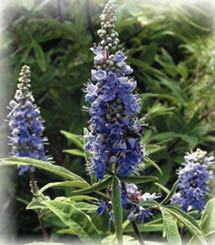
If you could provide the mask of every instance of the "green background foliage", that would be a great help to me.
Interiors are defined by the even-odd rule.
[[[166,4],[156,5],[151,1],[120,0],[118,4],[117,14],[118,18],[117,29],[120,35],[121,46],[126,49],[129,64],[134,68],[134,75],[138,83],[137,91],[140,95],[142,108],[139,116],[145,120],[145,127],[142,142],[147,145],[148,154],[147,159],[141,166],[141,172],[145,175],[155,175],[159,178],[158,183],[170,188],[176,179],[176,171],[183,160],[184,153],[198,147],[213,153],[215,146],[215,128],[214,124],[215,98],[215,56],[213,52],[214,46],[212,8],[212,3],[204,1],[199,4],[187,6],[181,4],[170,6]],[[99,27],[99,18],[104,2],[99,0],[74,0],[52,1],[9,1],[4,13],[4,24],[3,28],[4,42],[1,48],[1,66],[9,68],[9,72],[5,75],[10,99],[14,93],[19,72],[21,65],[26,64],[31,65],[32,75],[32,90],[37,103],[40,107],[42,116],[45,120],[46,132],[49,142],[48,151],[56,163],[69,169],[87,179],[89,178],[85,171],[85,161],[81,150],[77,148],[77,140],[68,141],[60,131],[63,130],[83,136],[83,129],[87,124],[88,114],[83,110],[84,100],[83,93],[84,85],[90,77],[90,71],[93,66],[93,57],[90,48],[97,39],[96,31]],[[13,235],[15,237],[40,234],[36,216],[33,212],[25,210],[25,203],[31,200],[27,177],[14,177],[14,181],[7,181],[9,201],[9,206],[15,203],[12,214],[12,220],[17,228]],[[56,180],[51,175],[38,170],[36,176],[40,187]],[[158,186],[147,183],[141,186],[143,191],[156,191],[162,193],[162,189]],[[70,190],[49,190],[51,196],[64,194],[69,196]],[[53,217],[48,220],[49,230],[54,236],[58,236],[52,226],[56,221]],[[107,225],[101,216],[98,221],[102,230]],[[77,149],[72,151],[63,152],[63,149]],[[159,166],[158,170],[152,167],[155,163]],[[174,225],[168,229],[174,229]],[[158,171],[161,168],[162,174]]]

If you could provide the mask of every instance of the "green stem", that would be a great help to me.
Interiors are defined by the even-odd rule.
[[[136,223],[135,218],[134,219],[130,219],[130,222],[134,231],[136,238],[139,242],[140,245],[144,245],[144,242],[140,233],[138,227]],[[123,181],[121,181],[121,183],[122,187],[126,194],[127,194],[126,183]]]
[[[130,220],[130,222],[134,231],[136,238],[139,242],[140,245],[144,245],[145,244],[142,237],[140,233],[137,225],[135,220]]]

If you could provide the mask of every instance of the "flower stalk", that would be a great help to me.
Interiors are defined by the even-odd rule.
[[[43,210],[39,209],[38,212],[37,216],[38,218],[42,233],[44,241],[48,241],[49,239],[48,235],[44,221],[43,216],[44,218],[44,214]],[[34,177],[34,173],[33,172],[29,170],[28,173],[29,173],[30,183],[31,191],[34,196],[36,196],[37,193],[39,189],[37,185],[37,182]]]
[[[31,91],[30,66],[24,65],[21,69],[20,75],[18,81],[17,89],[13,100],[9,104],[10,113],[7,116],[9,124],[9,128],[11,132],[9,139],[9,143],[11,150],[9,155],[19,157],[27,157],[40,160],[47,161],[48,159],[45,150],[44,145],[47,139],[43,137],[44,128],[42,119],[40,115],[40,111],[34,102],[34,98]],[[20,166],[19,169],[19,175],[22,175],[27,172],[29,173],[31,191],[34,196],[37,194],[38,190],[37,182],[34,178],[34,168],[31,166]],[[44,213],[42,210],[38,210],[38,218],[41,228],[44,240],[46,241],[48,240],[48,236],[43,219]]]
[[[130,219],[130,222],[132,226],[133,230],[137,240],[138,240],[140,245],[145,245],[144,241],[141,234],[140,233],[136,222],[134,218],[134,220]]]

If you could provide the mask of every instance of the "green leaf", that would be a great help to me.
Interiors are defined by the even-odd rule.
[[[158,141],[159,143],[163,142],[167,142],[172,140],[174,138],[178,138],[178,134],[174,132],[163,132],[152,136],[151,139],[152,140]]]
[[[36,59],[40,68],[43,72],[46,71],[46,66],[47,68],[46,62],[45,55],[41,47],[36,41],[32,41],[32,46],[34,50]]]
[[[174,80],[170,80],[164,79],[160,77],[160,82],[172,91],[174,95],[178,97],[183,105],[187,105],[186,104],[188,100],[187,96],[186,95],[183,91]]]
[[[121,197],[121,190],[120,183],[119,179],[115,176],[113,179],[112,186],[112,201],[113,217],[114,225],[117,239],[119,244],[122,244],[123,236],[122,221],[123,223],[123,213]]]
[[[154,98],[161,99],[161,98],[169,100],[173,103],[177,105],[179,104],[177,103],[181,103],[181,100],[177,97],[168,93],[151,93],[147,92],[149,93],[145,93],[142,95],[142,99],[145,100],[149,98]]]
[[[72,194],[73,195],[85,194],[99,191],[100,190],[104,189],[110,184],[112,180],[112,176],[109,176],[107,177],[103,180],[96,183],[86,188],[81,190],[73,191]]]
[[[204,224],[203,229],[205,234],[212,232],[214,232],[215,230],[215,198],[211,198],[213,199],[210,199],[207,203],[203,212],[203,214],[201,220],[204,220],[204,217],[207,217],[206,222],[204,222]]]
[[[215,237],[215,233],[214,235],[215,229],[215,198],[211,198],[207,203],[203,212],[202,219],[201,217],[202,224],[202,228],[204,232],[205,236],[207,234],[211,234],[209,238],[210,238],[210,241],[214,241]]]
[[[42,204],[41,200],[39,200],[35,198],[33,198],[31,202],[27,205],[26,209],[28,210],[29,209],[33,210],[38,209],[44,209],[45,206]]]
[[[195,238],[197,238],[201,244],[206,245],[208,245],[206,241],[203,233],[200,226],[199,225],[193,217],[183,211],[178,208],[171,206],[166,207],[164,208],[168,208],[169,213],[173,214],[171,215],[173,216],[189,230],[191,234],[193,234]]]
[[[118,245],[120,244],[116,241],[115,240],[115,235],[112,235],[108,236],[102,240],[101,244],[104,245]],[[123,236],[124,245],[139,245],[139,242],[132,237],[130,236],[124,235],[126,236]],[[150,245],[154,245],[156,244],[152,244]]]
[[[161,211],[163,219],[163,226],[165,234],[165,235],[167,238],[168,243],[166,244],[170,245],[174,244],[175,245],[179,245],[183,244],[181,242],[180,236],[178,231],[177,222],[176,220],[168,210],[169,209],[163,208],[161,208]]]
[[[74,228],[70,228],[57,230],[57,234],[66,235],[64,234],[69,235],[67,234],[72,235],[76,235],[77,233],[77,229],[73,227]]]
[[[84,151],[77,149],[66,149],[64,150],[63,151],[63,152],[68,153],[72,155],[78,156],[85,157]]]
[[[89,185],[84,179],[72,172],[63,167],[49,163],[49,162],[42,161],[30,158],[22,157],[8,157],[10,158],[5,158],[0,160],[0,164],[3,166],[4,165],[11,166],[15,165],[20,166],[29,166],[29,165],[45,170],[58,176],[62,177],[66,179],[73,180],[77,180],[81,181],[87,185]]]
[[[163,174],[163,173],[161,169],[151,158],[147,157],[146,156],[144,160],[146,163],[145,168],[148,168],[146,167],[151,166],[157,169],[162,176]]]
[[[167,194],[169,194],[170,190],[161,184],[159,183],[153,183],[156,185],[161,189]]]
[[[189,72],[189,71],[185,63],[184,62],[180,62],[177,66],[178,73],[179,73],[184,80],[186,80],[188,78]]]
[[[129,176],[125,177],[121,177],[119,178],[127,183],[141,184],[142,183],[153,182],[157,180],[158,180],[158,178],[154,176]]]
[[[95,242],[99,237],[99,233],[97,229],[92,222],[89,216],[82,211],[80,210],[74,205],[70,203],[60,201],[56,200],[49,200],[41,202],[45,205],[45,206],[57,216],[66,226],[75,231],[79,238],[84,242],[89,242],[95,239],[96,239]]]
[[[165,203],[169,202],[170,198],[171,199],[175,192],[177,188],[178,182],[176,181],[173,185],[171,189],[165,198],[161,203],[162,204],[167,204]]]
[[[174,107],[168,107],[161,104],[157,102],[151,106],[150,107],[147,111],[147,114],[145,115],[146,121],[148,121],[155,117],[161,116],[164,115],[171,115],[173,110],[176,108]]]
[[[83,141],[81,137],[81,136],[65,131],[61,130],[60,132],[69,140],[75,145],[80,148],[83,149]]]
[[[143,233],[154,232],[159,232],[163,231],[163,224],[149,224],[145,223],[147,224],[138,224],[138,228],[139,232]],[[126,233],[132,233],[134,232],[132,226],[130,225],[128,226],[124,229],[125,234]]]
[[[83,195],[76,195],[78,196],[73,196],[69,197],[69,200],[77,202],[78,201],[84,201],[82,200],[89,201],[93,201],[91,200],[95,201],[99,201],[97,200],[99,199],[91,196]]]
[[[152,134],[152,130],[148,130],[150,129],[146,130],[145,129],[144,135],[141,140],[141,143],[144,144],[148,144],[149,141],[150,143],[150,139]],[[146,146],[147,148],[147,145]]]
[[[73,205],[74,205],[79,209],[88,213],[91,212],[96,212],[96,211],[98,207],[97,205],[88,203],[87,202],[77,201],[79,202],[74,202]],[[83,197],[82,201],[83,200],[94,200],[98,201],[98,199],[93,197],[87,196],[76,196],[79,197]],[[70,200],[73,198],[69,198]],[[86,198],[89,197],[89,199]]]
[[[69,188],[73,187],[84,188],[88,187],[89,185],[82,181],[65,181],[61,182],[56,182],[50,183],[41,188],[38,193],[39,194],[43,193],[44,191],[50,188],[56,187],[59,188],[59,187],[62,188],[68,187]]]
[[[192,148],[197,145],[198,141],[196,137],[188,135],[176,133],[177,132],[162,132],[164,133],[160,133],[152,136],[151,139],[152,140],[154,140],[160,143],[164,143],[170,141],[171,141],[175,138],[179,138],[184,141],[188,143],[190,146]]]
[[[162,48],[161,51],[162,51],[162,55],[157,55],[156,58],[155,58],[158,63],[162,66],[167,74],[173,77],[176,77],[177,73],[177,68],[172,58],[166,50]]]
[[[195,147],[198,143],[198,138],[194,136],[179,134],[177,135],[184,141],[188,143],[191,149]]]
[[[166,146],[162,146],[154,144],[147,144],[146,147],[146,149],[145,149],[147,153],[148,154],[150,154],[148,155],[161,151],[159,150],[163,150],[165,147]]]

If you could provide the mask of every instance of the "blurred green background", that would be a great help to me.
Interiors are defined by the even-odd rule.
[[[149,152],[150,158],[157,163],[162,170],[163,174],[151,167],[147,167],[148,163],[142,164],[142,169],[146,168],[145,174],[156,174],[159,178],[159,183],[171,187],[176,178],[175,171],[183,160],[184,153],[198,147],[213,153],[215,146],[215,58],[213,28],[214,24],[213,5],[212,1],[201,1],[197,4],[184,5],[181,1],[174,2],[170,1],[157,1],[117,0],[117,29],[120,35],[121,45],[127,50],[128,62],[134,69],[134,75],[137,80],[142,106],[140,118],[145,118],[146,125],[142,142],[147,145],[155,144],[160,146]],[[0,62],[1,70],[5,69],[4,79],[5,85],[8,89],[8,96],[5,103],[14,95],[18,75],[21,65],[26,64],[31,65],[32,75],[32,89],[46,126],[46,135],[49,140],[48,152],[54,159],[57,164],[62,165],[87,178],[84,166],[84,159],[80,156],[73,156],[63,153],[63,149],[74,147],[59,131],[64,130],[81,135],[87,123],[88,115],[82,109],[84,102],[83,91],[84,85],[90,77],[90,71],[93,65],[93,56],[89,48],[98,40],[96,32],[99,28],[99,16],[105,2],[101,0],[24,0],[22,1],[9,1],[2,12],[4,21],[1,30],[4,37],[4,41],[1,46],[1,57]],[[36,214],[25,210],[25,203],[31,200],[27,177],[17,177],[17,172],[13,171],[11,178],[6,178],[5,189],[8,199],[4,208],[6,213],[12,207],[11,220],[15,228],[11,234],[14,238],[40,235]],[[54,178],[38,170],[36,176],[40,187]],[[145,185],[142,190],[162,192],[158,186]],[[1,127],[4,131],[1,135],[2,140],[6,140],[6,123],[2,120]],[[66,194],[59,191],[50,191],[51,196]],[[52,220],[48,231],[57,237],[54,231]],[[2,234],[9,229],[7,222],[1,229]]]

